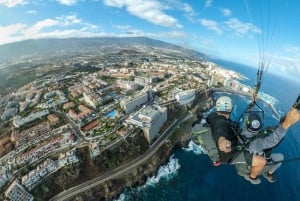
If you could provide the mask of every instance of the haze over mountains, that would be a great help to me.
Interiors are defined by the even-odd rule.
[[[205,55],[196,51],[188,49],[172,44],[161,41],[148,38],[144,37],[130,37],[126,38],[108,37],[101,38],[78,38],[56,39],[43,39],[29,40],[7,44],[0,46],[0,60],[12,59],[16,57],[31,55],[35,54],[42,55],[53,53],[59,51],[75,51],[104,46],[117,46],[126,48],[136,46],[136,45],[157,48],[161,48],[173,50],[179,52],[183,56],[201,58],[205,56]]]

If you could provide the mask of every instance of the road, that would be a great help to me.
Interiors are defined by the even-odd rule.
[[[108,180],[112,179],[125,173],[131,170],[135,167],[140,165],[150,158],[164,143],[167,138],[171,135],[178,125],[192,117],[191,113],[184,118],[174,120],[174,121],[164,133],[160,135],[160,136],[151,146],[147,152],[135,159],[125,164],[105,173],[93,179],[76,186],[68,189],[64,191],[50,199],[50,201],[62,201],[67,200],[78,194],[83,192],[100,184]]]

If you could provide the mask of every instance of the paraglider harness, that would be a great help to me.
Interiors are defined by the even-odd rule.
[[[218,166],[221,164],[219,156],[219,150],[216,142],[213,136],[212,127],[207,123],[203,119],[201,123],[198,120],[192,124],[192,141],[197,145],[199,145],[208,156],[213,163],[214,166]],[[238,145],[233,148],[239,151],[244,152],[247,163],[251,164],[251,155],[248,149],[250,142],[256,139],[264,137],[272,133],[276,128],[267,128],[262,130],[262,131],[250,138],[246,138],[245,136],[241,135],[241,130],[238,123],[239,122],[229,121],[231,129],[235,134],[238,140]],[[271,159],[272,148],[264,150],[265,151],[261,153],[256,154],[263,155],[267,160],[267,161]]]
[[[198,117],[198,119],[194,122],[192,124],[192,131],[191,129],[192,136],[192,140],[196,145],[200,146],[207,155],[208,155],[214,166],[218,166],[221,164],[219,154],[217,143],[214,138],[211,125],[210,125],[203,119]],[[234,134],[238,132],[237,123],[232,121],[229,121],[231,126],[230,127],[234,130]],[[242,150],[242,146],[237,146],[236,149],[241,150]]]
[[[197,145],[201,146],[204,152],[208,155],[214,166],[218,166],[221,164],[218,152],[217,142],[215,142],[212,131],[212,127],[207,123],[205,121],[202,116],[198,116],[196,121],[192,123],[192,131],[191,129],[192,137],[192,141]],[[249,145],[252,141],[256,139],[265,137],[274,132],[274,130],[279,126],[272,127],[268,127],[263,129],[257,134],[250,138],[248,138],[240,134],[242,130],[240,127],[241,120],[244,115],[251,112],[260,112],[264,115],[264,112],[261,107],[257,105],[254,100],[243,112],[238,122],[230,121],[230,126],[236,135],[238,139],[238,145],[234,148],[240,151],[244,151],[245,155],[246,161],[250,161],[252,159],[248,158],[251,156],[248,150]],[[261,153],[256,154],[263,155],[269,164],[279,163],[284,161],[275,161],[277,162],[272,161],[271,154],[273,148],[266,149]],[[300,108],[300,94],[293,106],[295,108],[299,110]],[[255,104],[260,110],[251,110]],[[288,161],[300,160],[300,158],[296,158]]]

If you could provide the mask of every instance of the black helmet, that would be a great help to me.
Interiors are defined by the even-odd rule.
[[[256,112],[253,112],[249,113],[246,119],[246,125],[248,130],[252,132],[256,132],[260,131],[263,127],[263,122],[261,116]]]

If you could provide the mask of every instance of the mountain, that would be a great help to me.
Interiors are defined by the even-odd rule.
[[[117,45],[125,48],[134,45],[146,46],[151,47],[168,49],[172,50],[176,50],[182,52],[183,56],[196,57],[200,58],[205,56],[205,55],[196,51],[188,49],[169,43],[158,40],[148,38],[144,37],[129,37],[125,38],[115,37],[98,37],[96,38],[78,38],[56,39],[52,38],[48,39],[42,39],[28,40],[2,45],[0,47],[0,60],[9,59],[26,55],[41,54],[41,55],[53,53],[59,51],[70,50],[74,51],[78,50],[82,50],[88,48],[93,48],[101,46],[108,46]]]

